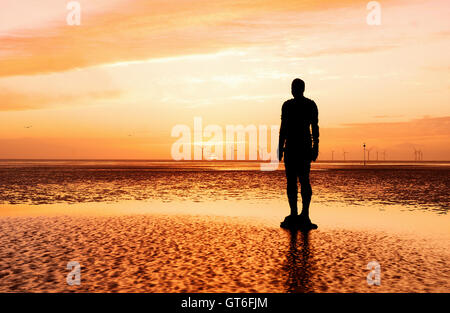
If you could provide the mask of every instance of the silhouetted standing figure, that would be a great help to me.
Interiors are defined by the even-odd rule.
[[[280,162],[284,154],[284,159],[287,182],[287,193],[291,214],[281,223],[281,227],[286,228],[317,228],[317,225],[311,223],[309,216],[309,209],[312,193],[309,177],[311,162],[316,161],[318,154],[319,135],[318,116],[318,110],[314,101],[304,97],[305,84],[303,80],[296,78],[292,83],[292,95],[295,97],[285,102],[282,107],[281,123],[279,139],[279,151],[278,155]],[[298,215],[297,201],[298,193],[298,183],[298,179],[301,185],[302,207],[302,213]]]

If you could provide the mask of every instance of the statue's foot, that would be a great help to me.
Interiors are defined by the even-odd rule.
[[[305,230],[317,229],[318,227],[316,224],[312,223],[309,217],[310,216],[305,216],[301,214],[299,215],[298,216],[298,222],[300,229]]]
[[[285,229],[296,230],[308,230],[317,229],[318,227],[317,225],[311,222],[310,218],[302,215],[288,215],[290,216],[286,216],[283,222],[281,222],[280,227]]]
[[[293,229],[298,228],[298,215],[289,215],[285,217],[284,221],[281,222],[280,227],[286,229]]]

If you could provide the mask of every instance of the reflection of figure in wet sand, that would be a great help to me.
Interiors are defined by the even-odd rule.
[[[308,231],[300,232],[296,230],[290,230],[290,244],[287,256],[287,265],[286,265],[288,273],[287,292],[301,293],[306,292],[312,292],[311,277],[311,272],[309,238]]]
[[[291,229],[295,228],[306,229],[316,229],[318,226],[312,223],[309,216],[309,209],[312,193],[309,176],[310,172],[311,162],[316,160],[318,156],[319,135],[318,116],[318,110],[314,101],[304,97],[305,84],[302,80],[297,78],[292,83],[291,91],[294,98],[287,101],[283,104],[282,109],[278,154],[279,162],[284,158],[287,182],[287,193],[291,214],[281,223],[281,227]],[[301,185],[302,211],[298,216],[297,200],[298,196],[298,181]]]

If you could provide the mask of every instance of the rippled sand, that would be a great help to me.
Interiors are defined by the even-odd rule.
[[[257,219],[200,215],[135,214],[110,216],[61,216],[5,217],[0,219],[0,292],[236,292],[450,292],[450,257],[448,241],[437,244],[425,239],[407,237],[386,232],[341,229],[324,226],[306,235],[301,233],[293,234]],[[381,286],[368,286],[366,279],[368,272],[365,265],[374,259],[381,264]],[[78,261],[81,265],[81,286],[69,286],[66,282],[68,261]]]
[[[313,189],[312,218],[320,227],[307,235],[290,233],[279,228],[279,223],[288,212],[283,171],[261,172],[254,164],[218,162],[180,163],[169,162],[49,161],[0,161],[0,292],[58,292],[311,292],[450,292],[450,223],[448,212],[450,205],[450,165],[442,164],[404,166],[394,165],[372,166],[327,166],[315,163],[311,175]],[[70,286],[66,283],[67,265],[71,260],[81,263],[81,286]],[[381,286],[367,286],[367,263],[374,260],[381,264]]]

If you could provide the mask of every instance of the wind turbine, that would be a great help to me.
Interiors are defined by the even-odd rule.
[[[333,162],[334,158],[334,150],[330,151],[332,152],[332,159],[331,159]]]
[[[418,161],[419,153],[418,155],[419,151],[420,150],[416,150],[413,146],[414,152],[414,160],[417,161]]]
[[[209,160],[207,161],[211,160],[210,158],[212,153],[211,152],[211,145],[209,144],[210,147],[209,148],[206,152],[207,153],[204,153],[204,149],[207,148],[208,144],[202,143],[202,161],[205,160]]]
[[[370,160],[370,153],[373,148],[371,148],[367,150],[367,162],[371,161]]]
[[[204,144],[205,146],[204,142],[199,143],[201,144],[195,143],[194,142],[194,146],[200,146],[201,150],[201,159],[203,162],[204,158],[204,151],[205,147]]]
[[[363,161],[364,167],[366,165],[366,161],[365,157],[366,153],[366,145],[367,144],[363,143],[363,150],[364,156],[363,157]]]
[[[259,160],[265,160],[265,155],[264,151],[267,151],[267,146],[260,146],[259,149]]]
[[[348,152],[344,150],[343,149],[343,154],[344,162],[346,159],[346,155]]]

